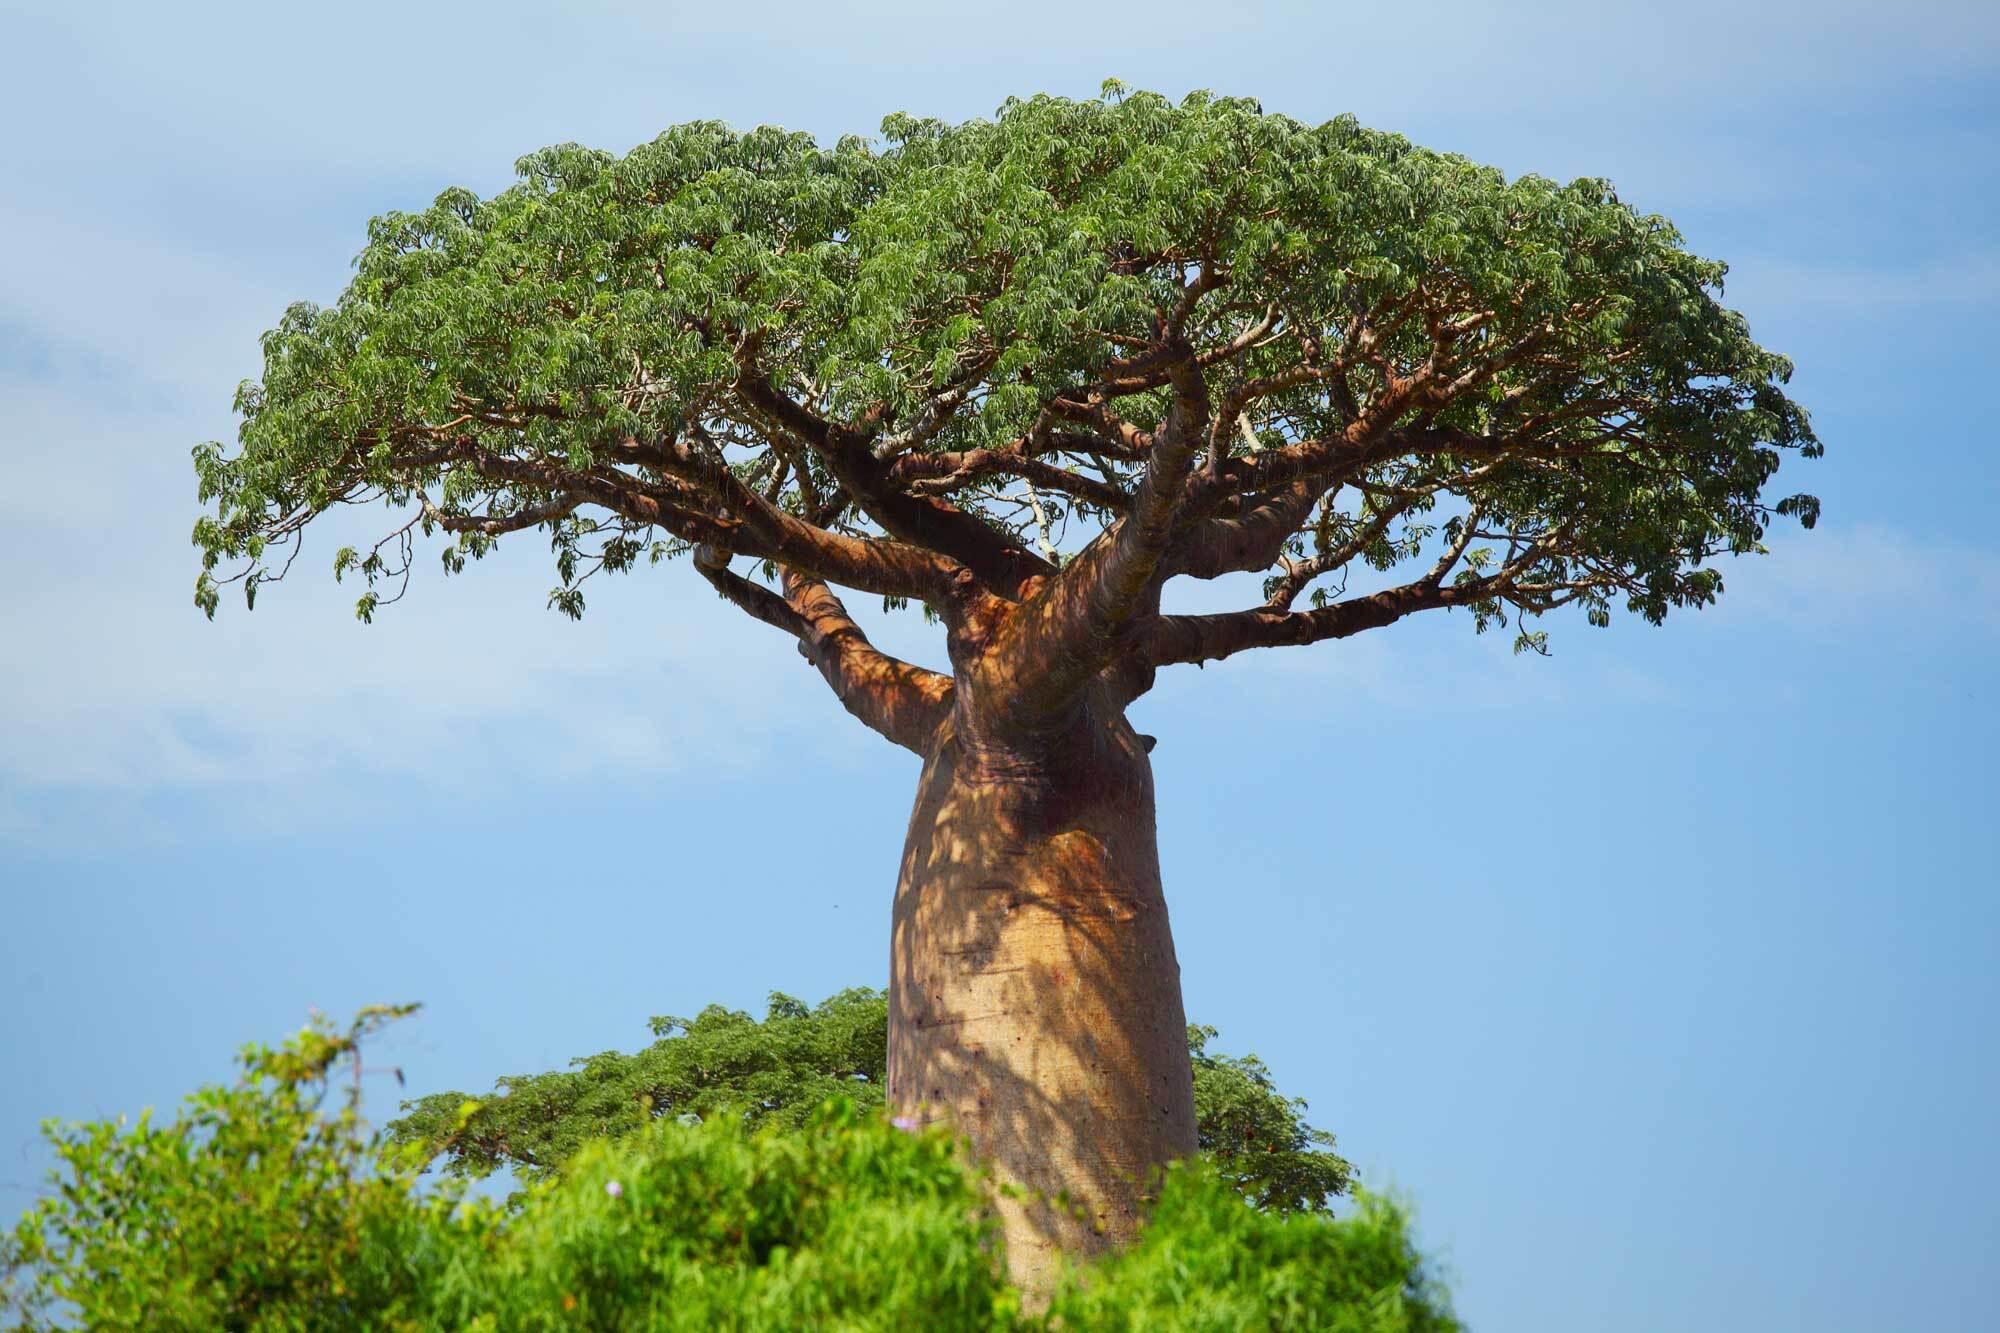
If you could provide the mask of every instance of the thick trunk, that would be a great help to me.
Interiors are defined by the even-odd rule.
[[[946,723],[926,759],[894,901],[887,1097],[899,1113],[956,1125],[1002,1182],[1024,1187],[998,1197],[1012,1277],[1033,1297],[1045,1296],[1064,1253],[1086,1257],[1134,1236],[1154,1170],[1196,1148],[1192,1085],[1179,978],[1159,873],[1151,771],[1145,745],[1115,709],[1087,709],[1063,739],[1032,756],[968,740],[964,726]]]

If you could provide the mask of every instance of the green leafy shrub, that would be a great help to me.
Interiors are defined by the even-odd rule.
[[[67,1309],[93,1330],[414,1328],[445,1248],[456,1201],[453,1191],[422,1192],[414,1188],[422,1156],[375,1142],[361,1134],[355,1094],[332,1115],[323,1111],[333,1065],[358,1055],[359,1041],[410,1007],[366,1009],[344,1034],[318,1020],[279,1049],[245,1047],[237,1085],[199,1089],[170,1125],[155,1125],[150,1111],[136,1119],[43,1127],[58,1156],[50,1193],[23,1217],[0,1249],[1,1292],[19,1330],[60,1327],[46,1316]]]
[[[617,1138],[586,1143],[504,1206],[467,1195],[461,1179],[419,1180],[420,1144],[364,1132],[352,1094],[332,1113],[323,1104],[341,1061],[358,1058],[358,1041],[400,1010],[370,1010],[343,1034],[318,1023],[278,1050],[247,1048],[238,1084],[196,1092],[171,1125],[113,1122],[47,1128],[59,1157],[52,1190],[0,1243],[0,1322],[20,1333],[79,1326],[104,1330],[772,1330],[1325,1329],[1351,1333],[1440,1333],[1457,1327],[1413,1246],[1402,1213],[1372,1196],[1347,1220],[1251,1208],[1224,1166],[1205,1159],[1168,1173],[1152,1222],[1130,1250],[1072,1276],[1047,1313],[1027,1312],[1002,1275],[998,1238],[959,1142],[944,1132],[904,1133],[856,1098],[835,1098],[798,1117],[712,1115],[700,1124],[653,1116]]]
[[[1200,1333],[1248,1330],[1326,1330],[1330,1333],[1451,1333],[1459,1328],[1442,1287],[1414,1248],[1405,1212],[1384,1198],[1363,1193],[1357,1214],[1337,1222],[1311,1215],[1282,1215],[1248,1208],[1214,1163],[1197,1159],[1171,1169],[1139,1243],[1104,1260],[1058,1296],[1048,1313],[1053,1327],[1121,1332],[1166,1329]]]
[[[943,1135],[909,1136],[846,1102],[835,1102],[795,1130],[772,1124],[752,1132],[721,1116],[696,1127],[661,1121],[641,1134],[585,1148],[562,1178],[535,1187],[438,1308],[440,1326],[506,1329],[982,1329],[1011,1327],[1016,1300],[999,1276],[977,1181],[962,1167],[956,1142]]]

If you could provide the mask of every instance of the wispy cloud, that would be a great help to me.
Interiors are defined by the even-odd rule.
[[[231,383],[258,369],[258,334],[281,314],[289,297],[222,258],[164,240],[142,219],[94,219],[0,203],[0,238],[11,258],[0,270],[0,317],[11,331],[12,356],[0,349],[0,373],[50,384],[72,383],[90,392],[80,401],[92,403],[109,388],[122,396]],[[226,411],[226,396],[215,406]]]
[[[33,590],[9,612],[32,632],[9,636],[0,650],[0,683],[12,717],[0,737],[0,775],[31,784],[128,788],[310,782],[345,773],[420,773],[434,768],[473,775],[660,772],[694,764],[751,765],[817,727],[824,690],[776,635],[749,624],[676,569],[599,599],[612,604],[575,626],[539,608],[537,573],[515,560],[514,567],[424,588],[364,629],[326,589],[273,589],[253,615],[231,606],[210,626],[188,603],[182,583],[112,573]]]
[[[1869,523],[1840,527],[1823,525],[1812,533],[1775,544],[1770,555],[1732,562],[1727,571],[1727,591],[1715,613],[1732,618],[1779,619],[1793,629],[1814,627],[1844,634],[1860,630],[1901,632],[1913,625],[1989,635],[2000,629],[2000,573],[1989,552],[1959,541],[1924,538],[1885,524]]]
[[[329,516],[283,584],[265,591],[254,614],[233,600],[210,625],[190,602],[197,561],[187,535],[197,511],[187,449],[210,430],[205,413],[153,408],[103,409],[89,386],[68,383],[19,387],[7,431],[9,485],[0,494],[0,560],[18,575],[0,614],[0,780],[38,787],[147,788],[323,782],[343,773],[416,773],[437,766],[495,781],[508,772],[660,772],[692,764],[744,765],[801,742],[836,751],[847,741],[837,727],[820,739],[824,688],[780,636],[728,609],[682,567],[664,567],[590,585],[592,612],[577,626],[542,608],[543,593],[555,579],[545,550],[531,533],[506,540],[495,557],[447,580],[433,551],[420,551],[409,597],[364,628],[352,618],[353,586],[336,587],[327,570],[340,541],[373,539],[387,518],[381,511]]]

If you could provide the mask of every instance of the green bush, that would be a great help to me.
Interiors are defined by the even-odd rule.
[[[1047,1314],[1024,1313],[998,1262],[999,1242],[959,1143],[944,1132],[904,1133],[852,1099],[833,1099],[797,1121],[715,1114],[699,1125],[658,1117],[620,1138],[587,1144],[505,1206],[467,1195],[462,1179],[419,1180],[420,1148],[363,1133],[352,1098],[331,1114],[321,1106],[340,1064],[391,1010],[373,1010],[344,1034],[316,1025],[276,1051],[249,1048],[236,1086],[198,1091],[171,1125],[103,1123],[47,1128],[59,1157],[52,1190],[0,1243],[0,1316],[11,1330],[387,1330],[906,1329],[1324,1329],[1355,1333],[1425,1333],[1456,1328],[1395,1207],[1365,1195],[1351,1219],[1255,1209],[1211,1159],[1169,1172],[1152,1221],[1133,1248],[1071,1278]]]
[[[1450,1312],[1447,1295],[1414,1248],[1405,1212],[1388,1200],[1363,1192],[1356,1214],[1339,1222],[1316,1216],[1275,1214],[1247,1207],[1213,1163],[1198,1159],[1170,1169],[1148,1225],[1136,1246],[1108,1258],[1058,1296],[1050,1311],[1051,1322],[1064,1329],[1230,1331],[1255,1329],[1326,1330],[1330,1333],[1447,1333],[1460,1327]]]
[[[438,1302],[436,1326],[506,1329],[983,1329],[1011,1327],[1015,1298],[998,1277],[977,1183],[961,1166],[957,1146],[945,1135],[908,1136],[844,1103],[834,1103],[800,1130],[770,1126],[751,1132],[722,1117],[695,1127],[665,1121],[623,1141],[586,1147],[561,1180],[534,1187]]]
[[[233,1087],[206,1087],[191,1095],[171,1125],[156,1126],[149,1111],[137,1119],[43,1127],[57,1154],[52,1189],[0,1243],[0,1307],[17,1330],[63,1327],[50,1319],[67,1311],[93,1330],[416,1328],[454,1231],[455,1193],[415,1189],[421,1156],[364,1137],[354,1095],[333,1115],[322,1110],[333,1065],[358,1053],[360,1039],[408,1009],[372,1009],[341,1035],[318,1022],[277,1050],[253,1046],[242,1051],[243,1078]]]
[[[652,1018],[653,1043],[633,1053],[605,1052],[575,1059],[567,1069],[500,1079],[496,1095],[475,1100],[458,1091],[436,1094],[405,1104],[405,1114],[387,1127],[392,1138],[436,1155],[450,1174],[481,1177],[503,1168],[531,1184],[558,1173],[585,1145],[633,1133],[653,1119],[697,1119],[717,1109],[798,1128],[830,1098],[850,1099],[864,1112],[882,1107],[887,1055],[887,999],[883,991],[857,988],[836,993],[816,1006],[773,992],[764,1019],[713,1004],[694,1017]],[[1212,1053],[1216,1029],[1196,1026],[1188,1030],[1200,1148],[1239,1192],[1266,1210],[1330,1212],[1332,1200],[1349,1189],[1354,1168],[1336,1152],[1334,1136],[1304,1122],[1305,1101],[1283,1095],[1260,1060]]]

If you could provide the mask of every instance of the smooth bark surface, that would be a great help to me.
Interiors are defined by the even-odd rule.
[[[997,1200],[1013,1277],[1032,1297],[1046,1295],[1065,1252],[1081,1259],[1134,1237],[1154,1171],[1197,1147],[1192,1086],[1179,974],[1159,874],[1152,779],[1146,743],[1113,708],[1093,705],[1054,744],[1037,754],[983,745],[952,721],[943,726],[923,770],[895,898],[891,959],[888,1098],[899,1114],[956,1126],[1005,1185]]]

